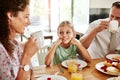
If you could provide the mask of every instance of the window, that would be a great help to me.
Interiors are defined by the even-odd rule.
[[[29,30],[36,30],[41,29],[46,32],[56,32],[58,26],[60,22],[64,21],[62,20],[67,20],[71,21],[74,25],[76,31],[84,33],[85,32],[87,27],[88,27],[89,21],[89,0],[31,0],[30,3],[30,16],[31,24],[29,28],[31,29]]]

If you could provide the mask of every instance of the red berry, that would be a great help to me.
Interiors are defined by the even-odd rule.
[[[80,65],[81,64],[77,64],[78,68]]]
[[[112,61],[114,60],[109,60],[110,63],[114,62]]]
[[[51,80],[51,78],[47,78],[47,80]]]
[[[106,67],[105,65],[100,68],[106,72],[107,70],[106,71],[107,65]]]

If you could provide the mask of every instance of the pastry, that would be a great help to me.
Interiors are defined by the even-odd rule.
[[[106,61],[105,60],[104,65],[108,67],[111,66],[112,66],[112,62],[108,61]]]
[[[113,74],[118,74],[119,73],[119,69],[115,68],[117,67],[109,66],[111,67],[107,67],[106,69],[108,73]]]
[[[116,56],[111,59],[120,60],[120,56]]]
[[[120,63],[118,63],[117,66],[118,69],[120,69]]]

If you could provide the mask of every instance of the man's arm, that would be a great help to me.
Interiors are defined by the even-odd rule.
[[[92,25],[95,26],[92,30],[91,28],[91,32],[90,30],[88,34],[86,34],[80,38],[80,41],[85,48],[87,49],[90,45],[94,38],[96,37],[97,33],[102,32],[100,31],[104,30],[108,28],[109,21],[101,21],[100,24],[96,25]],[[90,27],[91,27],[91,26],[90,25]]]
[[[80,41],[85,48],[87,49],[96,35],[98,33],[95,29],[93,30],[89,33],[90,34],[85,35],[80,38]]]

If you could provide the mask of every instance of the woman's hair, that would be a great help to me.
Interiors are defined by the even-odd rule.
[[[15,16],[17,16],[18,12],[20,11],[24,11],[24,9],[25,9],[28,4],[29,6],[29,0],[0,0],[0,41],[8,52],[11,54],[13,51],[14,46],[10,43],[9,38],[10,31],[9,26],[8,18],[7,13],[10,12]]]
[[[68,21],[64,21],[60,23],[57,29],[57,32],[59,28],[62,27],[67,26],[71,28],[74,33],[75,31],[73,25]]]
[[[118,2],[114,2],[112,5],[113,8],[114,6],[118,8],[120,8],[120,1],[116,1]]]

